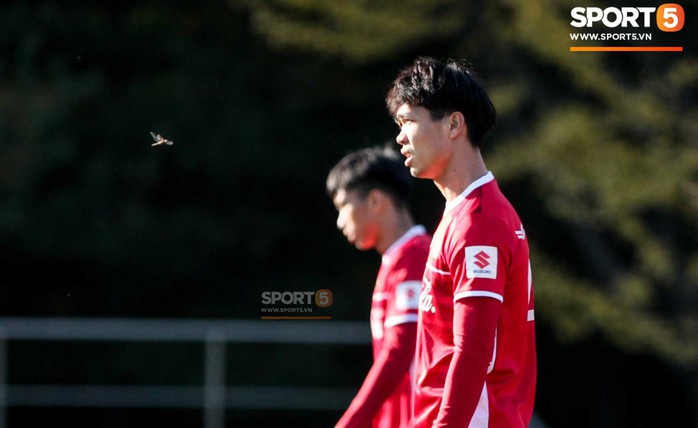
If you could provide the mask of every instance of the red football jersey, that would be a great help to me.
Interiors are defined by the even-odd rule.
[[[459,300],[471,297],[487,297],[501,302],[491,358],[480,397],[470,397],[473,401],[469,407],[475,409],[468,428],[523,428],[528,426],[533,411],[536,381],[536,359],[532,283],[527,239],[520,219],[511,205],[500,191],[492,174],[488,173],[468,187],[459,197],[448,202],[442,219],[434,235],[421,289],[417,343],[414,403],[415,428],[431,428],[439,412],[444,392],[444,386],[454,352],[454,307]]]
[[[430,238],[422,226],[415,226],[384,252],[373,295],[370,317],[374,358],[378,357],[384,346],[383,340],[385,329],[405,323],[416,323],[418,318],[418,306],[421,283],[429,250]],[[411,428],[411,373],[407,372],[398,387],[384,403],[373,421],[373,428]]]

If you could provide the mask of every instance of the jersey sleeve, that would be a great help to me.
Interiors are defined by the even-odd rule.
[[[487,393],[484,389],[485,379],[494,346],[494,337],[501,306],[500,302],[487,298],[473,298],[456,302],[454,310],[454,352],[445,381],[443,396],[438,415],[432,428],[463,427],[469,426],[482,394]]]
[[[449,249],[447,261],[453,278],[453,291],[454,301],[469,297],[490,297],[502,302],[504,294],[504,286],[506,282],[506,268],[510,259],[510,240],[506,235],[507,229],[501,220],[485,215],[473,215],[471,224],[457,233],[454,237],[453,244]]]
[[[386,334],[384,347],[376,359],[356,396],[335,427],[340,428],[363,428],[371,426],[371,422],[383,404],[394,391],[407,374],[414,355],[416,336],[416,324],[402,324],[389,329]]]
[[[421,283],[428,254],[428,247],[422,247],[415,245],[409,247],[400,258],[397,262],[388,279],[390,297],[387,303],[384,327],[387,328],[406,323],[417,322],[419,298]]]

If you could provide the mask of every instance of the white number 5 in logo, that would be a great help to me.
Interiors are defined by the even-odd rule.
[[[332,305],[333,300],[333,296],[331,291],[327,289],[322,289],[315,292],[315,302],[316,306],[321,307],[328,307]]]
[[[685,19],[685,14],[681,5],[672,3],[668,3],[666,4],[662,4],[657,10],[656,18],[657,20],[657,25],[660,30],[666,32],[675,32],[680,30],[683,28]]]

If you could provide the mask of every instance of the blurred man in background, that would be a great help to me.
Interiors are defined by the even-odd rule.
[[[432,180],[446,199],[445,211],[434,236],[420,297],[415,376],[414,421],[417,428],[455,427],[462,428],[527,428],[533,413],[536,379],[536,358],[532,283],[526,234],[517,213],[501,192],[492,173],[487,170],[479,149],[483,137],[495,124],[495,109],[485,90],[466,65],[456,62],[443,63],[430,58],[420,58],[399,73],[386,97],[387,106],[400,128],[397,141],[413,176]]]
[[[411,428],[411,370],[414,358],[419,290],[429,249],[430,240],[424,228],[415,224],[408,207],[408,198],[413,180],[396,153],[384,148],[367,148],[347,155],[334,166],[327,177],[327,190],[338,212],[337,225],[349,242],[361,250],[375,250],[383,256],[373,293],[370,316],[374,362],[354,400],[336,425],[341,428]]]

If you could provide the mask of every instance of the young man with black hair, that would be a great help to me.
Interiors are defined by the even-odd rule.
[[[327,190],[338,212],[337,225],[349,242],[361,250],[374,249],[383,256],[373,293],[370,317],[374,362],[355,398],[336,425],[341,428],[411,428],[411,370],[414,358],[418,301],[419,291],[429,248],[430,239],[422,226],[416,226],[408,207],[408,199],[413,179],[402,164],[398,154],[385,148],[368,148],[346,155],[331,171],[327,179]]]
[[[420,298],[415,374],[414,423],[416,428],[527,428],[533,413],[536,381],[536,359],[532,280],[526,234],[517,213],[499,189],[492,173],[487,170],[480,151],[483,136],[495,125],[495,109],[484,88],[467,65],[453,61],[444,63],[431,58],[418,58],[413,64],[399,72],[386,97],[387,107],[400,128],[397,142],[413,177],[432,179],[446,200],[445,212],[434,235],[421,289]]]

